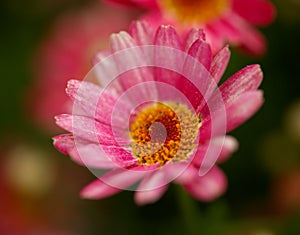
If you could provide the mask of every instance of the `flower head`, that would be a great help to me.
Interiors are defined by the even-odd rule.
[[[110,39],[112,51],[108,53],[99,52],[96,57],[97,64],[84,81],[69,80],[66,92],[74,102],[72,115],[64,114],[56,117],[58,125],[71,133],[54,137],[54,145],[61,152],[70,155],[73,160],[90,168],[99,178],[82,190],[81,196],[98,199],[110,196],[124,189],[135,190],[135,199],[138,204],[152,203],[160,198],[171,181],[182,184],[189,193],[199,200],[210,201],[221,195],[226,190],[226,178],[215,163],[223,161],[237,148],[237,141],[225,133],[238,126],[255,113],[263,103],[262,92],[257,90],[262,80],[262,73],[258,65],[249,66],[241,70],[231,77],[217,89],[217,84],[221,78],[229,60],[230,54],[227,46],[213,56],[210,45],[205,42],[203,30],[191,30],[182,44],[177,33],[172,26],[160,26],[154,34],[144,22],[136,22],[131,25],[130,34],[123,32],[112,35]],[[99,84],[90,82],[95,76],[98,78]],[[92,169],[111,169],[104,173]]]
[[[180,0],[149,0],[145,1],[125,0],[106,0],[109,2],[116,2],[122,4],[145,8],[149,10],[148,14],[143,17],[155,26],[163,23],[174,25],[182,32],[184,32],[191,27],[202,28],[205,30],[208,42],[210,42],[215,52],[222,48],[225,42],[229,42],[233,45],[237,46],[254,55],[261,55],[265,52],[266,44],[264,37],[251,25],[264,26],[269,24],[274,20],[275,14],[275,7],[267,0]]]

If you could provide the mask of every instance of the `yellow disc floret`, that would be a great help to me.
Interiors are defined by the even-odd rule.
[[[188,160],[189,154],[196,148],[195,140],[197,136],[200,125],[200,118],[188,109],[185,105],[174,103],[168,103],[166,104],[158,103],[147,107],[140,111],[131,124],[130,129],[130,135],[132,140],[131,147],[133,155],[137,158],[140,165],[142,164],[151,165],[159,163],[161,166],[170,161],[181,161]]]
[[[161,6],[164,13],[184,24],[202,23],[206,23],[213,19],[218,17],[228,8],[229,2],[228,0],[160,0]]]

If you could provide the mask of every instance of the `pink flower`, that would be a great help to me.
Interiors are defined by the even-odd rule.
[[[247,66],[232,76],[216,90],[216,85],[220,80],[231,56],[227,46],[222,49],[213,56],[210,45],[205,41],[203,31],[192,29],[183,44],[180,40],[174,28],[170,26],[160,26],[155,33],[142,21],[131,24],[130,33],[122,32],[111,36],[110,41],[112,49],[108,58],[101,52],[96,56],[99,62],[90,73],[91,77],[98,76],[102,86],[86,81],[69,80],[66,93],[74,101],[73,114],[63,114],[56,117],[58,125],[71,133],[54,137],[54,145],[59,151],[70,156],[76,162],[94,169],[109,169],[105,174],[97,175],[100,171],[93,171],[99,178],[83,189],[80,195],[85,198],[96,199],[108,197],[140,182],[135,190],[135,200],[137,204],[153,203],[163,195],[171,181],[182,184],[187,191],[198,200],[208,201],[213,200],[223,194],[227,186],[226,176],[215,164],[226,160],[232,152],[237,149],[237,142],[233,137],[224,135],[241,124],[255,113],[263,103],[262,92],[257,89],[262,80],[262,71],[258,65]]]
[[[206,31],[207,41],[211,43],[214,52],[218,51],[224,44],[224,42],[228,42],[254,55],[260,55],[264,54],[266,47],[266,43],[265,39],[252,25],[263,26],[267,26],[275,19],[275,9],[272,3],[267,0],[160,0],[162,1],[154,0],[139,1],[135,0],[106,0],[111,2],[138,7],[145,8],[150,12],[143,18],[156,26],[160,24],[170,24],[175,26],[184,32],[191,27],[202,28]]]
[[[56,127],[53,120],[53,116],[63,112],[70,111],[70,104],[68,104],[68,98],[64,91],[67,81],[71,78],[83,79],[85,75],[92,67],[93,56],[97,50],[108,48],[107,37],[112,33],[128,27],[130,20],[127,11],[117,11],[108,7],[104,7],[97,4],[88,7],[80,11],[73,11],[63,15],[57,19],[46,38],[40,44],[32,66],[35,80],[33,86],[29,91],[29,105],[33,117],[38,124],[46,130],[52,130]]]

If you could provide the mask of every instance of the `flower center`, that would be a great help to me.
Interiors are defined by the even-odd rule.
[[[183,161],[188,160],[189,155],[196,146],[195,142],[201,122],[200,118],[192,112],[184,105],[173,103],[163,104],[158,102],[157,104],[149,106],[140,111],[131,124],[130,129],[130,135],[132,139],[131,147],[133,155],[138,159],[138,164],[142,165],[143,164],[149,165],[158,164],[163,165],[170,161]]]
[[[184,24],[199,23],[205,23],[221,15],[228,6],[229,4],[229,0],[161,0],[161,6],[164,12],[170,15],[170,17],[174,18]]]

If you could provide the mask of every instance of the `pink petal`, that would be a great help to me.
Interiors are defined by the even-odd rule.
[[[198,29],[198,30],[194,28],[192,28],[187,34],[184,44],[186,53],[188,51],[192,44],[194,44],[195,41],[201,39],[199,40],[205,41],[205,35],[203,29]]]
[[[101,149],[99,145],[85,140],[79,139],[74,140],[73,136],[69,134],[63,134],[65,135],[60,135],[53,138],[54,142],[54,146],[61,152],[71,157],[73,161],[77,162],[78,164],[83,165],[89,167],[106,169],[104,168],[113,168],[117,166],[117,164],[112,162]]]
[[[82,82],[78,80],[69,80],[67,84],[66,93],[71,99],[73,101],[77,101],[81,104],[80,107],[80,111],[78,110],[79,111],[77,112],[83,111],[87,115],[92,117],[93,116],[93,112],[96,108],[99,97],[103,90],[102,91],[101,87],[91,83],[86,82]]]
[[[128,187],[132,185],[140,179],[145,176],[146,172],[140,172],[125,170],[121,168],[118,168],[106,173],[100,178],[96,180],[87,186],[81,191],[81,195],[83,198],[94,199],[101,199],[107,197],[108,197],[128,188]]]
[[[214,57],[211,64],[210,72],[212,76],[215,80],[216,84],[218,84],[226,69],[230,58],[230,51],[227,45],[224,48],[219,51],[218,52]]]
[[[111,55],[111,51],[107,50],[102,50],[98,52],[97,52],[94,57],[93,60],[93,65],[95,65],[100,62],[104,60],[106,58]]]
[[[126,112],[130,112],[130,106],[124,102],[111,94],[107,91],[105,91],[99,86],[89,82],[74,80],[70,80],[67,85],[66,92],[71,99],[72,99],[74,103],[73,108],[73,114],[78,115],[88,116],[101,122],[111,125],[111,114],[117,101],[122,107],[122,111]],[[121,123],[116,121],[112,124],[116,125],[122,126],[125,124],[119,118],[118,120],[122,122]]]
[[[164,194],[168,187],[169,183],[175,180],[181,176],[184,171],[189,167],[190,161],[185,162],[171,162],[167,164],[162,168],[161,167],[150,169],[151,170],[155,170],[144,178],[140,184],[135,195],[135,200],[138,205],[142,205],[155,202]]]
[[[206,38],[206,42],[210,44],[212,49],[213,54],[215,54],[223,48],[224,44],[225,37],[217,30],[210,24],[208,24],[203,27],[205,32]]]
[[[69,134],[63,134],[53,137],[53,143],[56,149],[60,151],[62,153],[66,155],[69,153],[70,149],[74,148],[74,139],[73,135]]]
[[[230,136],[227,135],[222,143],[222,150],[219,157],[217,162],[220,163],[226,161],[231,155],[233,153],[237,150],[239,145],[238,141],[234,137]],[[219,138],[215,138],[215,143],[218,144],[218,141],[220,145]]]
[[[137,158],[136,158],[131,154],[130,150],[121,147],[115,146],[108,146],[102,145],[101,148],[109,159],[110,159],[119,167],[125,168],[128,167],[132,167],[137,165]]]
[[[160,46],[165,46],[170,47],[181,50],[182,48],[178,34],[177,34],[175,29],[171,26],[167,26],[163,25],[159,27],[156,33],[154,41],[154,44]]]
[[[235,34],[234,44],[246,52],[252,55],[257,56],[261,56],[265,53],[267,45],[267,43],[263,35],[256,29],[246,22],[245,21],[245,20],[234,14],[232,14],[226,18],[227,23],[232,27],[232,31],[234,31],[236,35]]]
[[[130,151],[123,148],[123,147],[127,147],[130,141],[127,135],[127,132],[120,130],[119,133],[113,133],[111,127],[100,123],[91,119],[81,116],[61,115],[57,117],[57,124],[66,130],[72,132],[76,139],[76,150],[79,151],[79,155],[83,155],[82,157],[83,162],[88,154],[89,149],[94,152],[98,152],[102,156],[108,158],[117,165],[121,167],[125,167],[135,165],[137,161],[137,159],[133,157]],[[85,144],[78,143],[78,139],[88,140],[88,142],[91,142],[88,147],[84,146]]]
[[[82,198],[91,199],[101,199],[109,197],[122,191],[121,189],[112,187],[104,183],[99,179],[97,179],[84,188],[80,193],[80,194]]]
[[[110,45],[113,52],[118,52],[116,51],[122,50],[128,48],[135,47],[136,45],[136,44],[133,39],[127,32],[123,31],[119,32],[121,33],[116,33],[111,35],[110,38]]]
[[[238,20],[240,22],[245,24],[244,19],[243,19],[239,17],[235,17],[236,15],[237,14],[231,11],[228,11],[224,16],[212,24],[214,25],[210,26],[220,35],[222,35],[223,40],[226,41],[227,41],[234,45],[238,45],[241,39],[240,30],[231,23],[232,19]]]
[[[146,22],[142,21],[134,21],[130,26],[130,33],[135,40],[135,41],[137,44],[138,45],[149,45],[153,44],[154,33],[152,27],[149,26]]]
[[[188,50],[188,54],[195,58],[202,64],[203,64],[206,69],[209,70],[211,65],[212,59],[212,52],[209,44],[199,39],[195,41]]]
[[[192,156],[188,161],[176,162],[170,162],[163,167],[162,170],[164,173],[166,182],[168,182],[177,181],[178,177],[179,179],[183,173],[184,173],[191,163],[192,159]]]
[[[242,40],[241,43],[239,47],[240,49],[249,54],[255,56],[262,56],[266,53],[267,47],[267,42],[265,38],[259,31],[254,28],[245,26],[241,31],[242,37],[241,36]]]
[[[180,77],[172,71],[167,70],[171,65],[177,68],[182,68],[182,62],[180,57],[181,55],[180,53],[176,54],[177,50],[181,51],[181,45],[179,37],[175,29],[171,26],[167,26],[162,25],[158,29],[155,36],[154,43],[157,47],[155,49],[154,53],[155,65],[157,65],[156,72],[156,80],[171,83],[176,77]],[[172,56],[169,54],[172,53]]]
[[[166,191],[168,187],[168,185],[166,185],[159,188],[153,190],[145,191],[139,191],[135,192],[134,197],[135,202],[137,205],[141,205],[150,204],[154,203],[159,200]]]
[[[157,8],[157,4],[155,0],[142,0],[144,1],[136,0],[103,0],[106,2],[112,4],[118,4],[127,6],[136,7],[140,7],[152,9],[156,9]]]
[[[105,145],[127,145],[129,141],[128,137],[126,137],[125,131],[119,130],[118,133],[113,133],[112,127],[101,123],[93,119],[87,117],[81,116],[74,116],[66,114],[61,114],[63,115],[56,116],[56,121],[57,125],[68,131],[73,133],[77,137],[88,140],[95,143],[99,143]],[[118,130],[116,127],[114,130]]]
[[[211,66],[212,60],[212,53],[211,48],[209,44],[199,39],[198,38],[191,46],[188,51],[188,54],[195,58],[196,59],[203,65],[206,70],[209,70]],[[184,85],[182,89],[180,90],[189,91],[184,93],[187,95],[187,96],[191,101],[195,109],[197,109],[204,104],[204,100],[203,96],[206,98],[210,95],[206,92],[208,91],[208,87],[206,86],[210,86],[212,81],[211,77],[208,77],[206,82],[201,81],[201,79],[198,79],[197,83],[200,83],[201,89],[196,89],[196,90],[191,86]],[[190,71],[193,71],[195,65],[189,62],[185,62],[184,65],[184,71],[188,69],[190,69]],[[203,75],[205,75],[203,76],[210,74],[205,71]],[[196,68],[200,66],[196,64]],[[200,74],[199,72],[199,78],[201,75]],[[191,66],[193,68],[188,68]],[[192,99],[190,98],[191,96],[192,94]],[[204,93],[205,90],[205,95]]]
[[[157,30],[155,38],[154,43],[157,47],[156,46],[154,50],[155,70],[155,80],[172,86],[176,88],[180,86],[179,82],[181,77],[179,74],[173,71],[173,67],[177,71],[182,71],[182,57],[181,48],[181,44],[179,40],[179,37],[174,28],[170,26],[166,26],[162,25]],[[165,95],[165,91],[158,88],[158,90],[161,100]]]
[[[137,191],[146,191],[156,189],[163,186],[167,185],[169,183],[167,179],[167,176],[164,170],[162,170],[163,168],[155,171],[150,174],[147,175],[140,184],[137,189]]]
[[[227,182],[226,178],[224,174],[219,168],[215,167],[214,167],[205,175],[200,177],[198,174],[198,170],[194,167],[191,167],[187,170],[189,175],[190,180],[188,181],[184,181],[182,182],[184,187],[187,191],[189,193],[194,197],[199,200],[204,201],[210,201],[214,200],[220,196],[224,193],[227,187]]]
[[[168,187],[168,182],[165,174],[163,170],[158,170],[148,175],[142,180],[142,181],[138,187],[136,192],[135,193],[135,201],[138,205],[142,205],[156,202],[164,193]]]
[[[247,66],[236,73],[224,82],[220,88],[219,88],[225,103],[229,103],[242,93],[246,92],[247,91],[256,90],[262,82],[263,74],[259,65],[255,64],[256,65],[251,65]]]
[[[189,49],[188,54],[190,56],[185,56],[185,60],[183,64],[183,76],[187,77],[179,80],[178,88],[189,100],[193,106],[196,111],[199,107],[203,105],[210,95],[207,91],[207,88],[214,82],[208,70],[210,67],[212,59],[212,53],[209,45],[205,42],[198,39],[194,43]]]
[[[227,160],[230,156],[232,153],[236,151],[238,147],[238,143],[236,139],[233,137],[228,135],[224,137],[215,137],[205,143],[201,143],[197,149],[193,161],[193,165],[194,163],[197,167],[201,167],[200,166],[203,162],[204,157],[207,159],[216,160],[217,163],[223,162]],[[210,156],[207,154],[215,154],[215,152],[208,152],[208,148],[213,148],[219,150],[218,156]]]
[[[263,95],[262,91],[250,91],[242,94],[238,97],[226,107],[227,119],[227,131],[230,131],[240,125],[248,119],[255,113],[256,113],[263,103]]]
[[[221,111],[219,121],[218,118],[214,119],[214,124],[211,120],[207,114],[205,120],[203,120],[202,125],[200,129],[200,143],[215,136],[222,133],[215,132],[217,133],[212,133],[212,125],[214,125],[217,130],[219,123],[221,123],[220,129],[223,127],[221,122],[226,121],[226,132],[228,132],[240,125],[252,116],[260,108],[263,103],[263,95],[262,91],[256,91],[249,91],[241,94],[229,103],[225,103],[225,107],[226,117],[222,117],[222,109],[219,110],[217,109],[213,111],[213,115],[218,116],[218,111]],[[222,118],[226,118],[226,120],[221,120]]]
[[[257,89],[262,82],[263,74],[259,65],[251,65],[242,69],[236,73],[224,82],[215,94],[213,95],[209,101],[210,107],[212,107],[216,110],[209,110],[208,105],[201,110],[201,117],[203,121],[210,117],[211,113],[220,108],[223,107],[232,101],[241,94],[245,92]],[[220,99],[220,94],[222,95],[222,99]]]
[[[266,0],[253,0],[249,1],[241,0],[234,0],[233,3],[233,7],[234,11],[251,23],[257,25],[266,26],[271,23],[274,19],[276,14],[276,11],[274,6],[270,1]]]
[[[119,32],[121,33],[111,35],[110,41],[112,50],[116,54],[113,54],[113,58],[116,64],[119,74],[117,81],[120,83],[124,91],[136,85],[139,85],[144,82],[154,80],[152,70],[147,67],[149,61],[146,56],[150,56],[144,54],[143,48],[137,46],[135,41],[128,33],[124,32]],[[142,100],[146,100],[150,97],[154,99],[157,97],[153,89],[148,89],[140,85],[140,88],[131,99],[135,100],[138,98]]]

